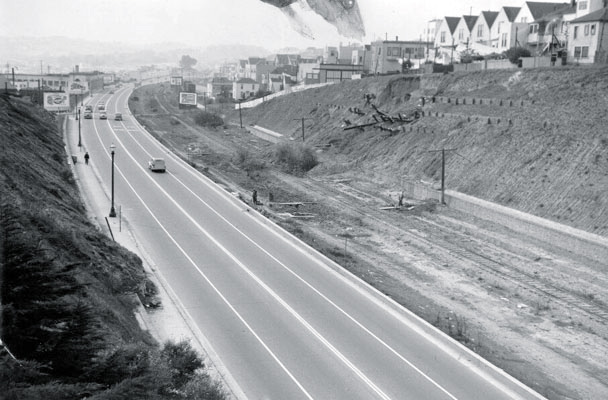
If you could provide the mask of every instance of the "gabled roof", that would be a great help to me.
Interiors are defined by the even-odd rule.
[[[576,3],[573,5],[569,5],[565,7],[561,8],[556,11],[544,15],[539,18],[534,22],[548,22],[554,20],[561,20],[565,14],[575,14],[577,9]]]
[[[572,24],[576,23],[591,22],[597,22],[595,21],[604,22],[608,22],[608,7],[606,7],[578,18],[569,22]]]
[[[446,15],[445,19],[451,34],[453,34],[460,20],[460,17],[447,17]]]
[[[508,7],[507,6],[503,7],[504,10],[509,22],[513,22],[521,9],[521,7]]]
[[[469,31],[471,31],[473,28],[476,22],[477,22],[478,16],[466,15],[461,18],[465,20],[465,22]]]
[[[489,28],[490,27],[491,28],[499,13],[494,11],[483,11],[481,14],[481,15],[485,20]]]
[[[259,83],[254,80],[250,78],[241,78],[243,79],[239,79],[236,83],[242,83],[255,84]]]
[[[570,5],[570,3],[554,3],[538,2],[534,2],[528,1],[526,3],[531,13],[534,20],[536,20],[545,15],[558,10],[562,8]]]

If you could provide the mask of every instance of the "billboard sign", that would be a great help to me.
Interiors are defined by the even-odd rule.
[[[170,85],[173,86],[181,86],[183,81],[183,78],[180,76],[172,76],[170,79]]]
[[[182,105],[186,105],[197,106],[197,95],[196,93],[184,92],[180,92],[179,97],[179,104]]]
[[[85,93],[88,92],[88,82],[75,82],[75,81],[70,83],[69,90],[68,90],[70,94],[78,94],[80,95]]]
[[[65,93],[61,92],[53,92],[49,93],[44,91],[43,96],[43,100],[44,108],[49,111],[69,111],[69,95]]]

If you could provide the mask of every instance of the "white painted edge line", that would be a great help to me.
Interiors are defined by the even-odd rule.
[[[174,198],[153,179],[147,173],[146,175],[169,200],[190,220],[193,225],[257,283],[282,306],[315,337],[349,368],[366,384],[384,400],[390,400],[390,397],[387,395],[378,387],[353,363],[326,339],[304,318],[256,275],[241,261],[226,248],[206,230],[191,216],[179,204]],[[187,254],[172,237],[143,201],[132,186],[128,182],[123,174],[119,171],[129,186],[152,216],[161,228],[170,238],[182,253],[200,273],[208,283],[246,326],[296,384],[298,385],[305,395],[312,399],[312,398],[304,388],[271,351],[235,309]],[[144,173],[146,172],[130,153],[119,138],[115,135],[117,140],[122,146],[124,150],[135,163]],[[143,151],[149,154],[137,140],[131,136],[131,137]],[[239,233],[253,243],[255,243],[241,231],[237,229]],[[172,174],[171,174],[179,183],[187,187]],[[206,204],[213,212],[219,215],[213,208]],[[230,222],[221,217],[228,223]],[[232,224],[229,225],[236,229]]]
[[[404,312],[441,338],[478,361],[496,372],[538,399],[547,399],[535,391],[446,334],[375,288],[314,249],[281,227],[273,223],[253,209],[258,218],[250,214],[252,218],[262,226],[327,270],[368,298],[379,307],[439,348],[475,372],[498,389],[510,395],[515,399],[522,398],[516,394],[474,364],[462,358],[459,353],[444,344],[441,340],[434,337],[404,318],[400,313]],[[134,117],[136,124],[144,131],[151,142],[171,157],[187,171],[200,181],[205,183],[213,190],[227,199],[238,209],[243,209],[243,204],[239,207],[236,199],[208,178],[192,168],[149,134]],[[386,301],[391,304],[392,308],[387,307]],[[395,311],[395,307],[399,312]]]

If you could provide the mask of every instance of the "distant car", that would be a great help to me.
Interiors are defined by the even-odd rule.
[[[151,171],[158,172],[165,172],[166,170],[165,160],[162,158],[153,158],[148,161],[148,167]]]
[[[114,90],[109,90],[111,91],[108,93],[113,94],[115,93]]]
[[[122,115],[121,113],[116,113],[114,119],[116,121],[121,121],[123,120]]]
[[[88,112],[86,114],[85,112],[84,118],[87,119],[92,119],[92,113]]]
[[[101,113],[99,118],[102,120],[106,120],[107,118],[107,114],[105,113]]]
[[[93,107],[91,105],[87,105],[86,107],[85,105],[85,112],[91,112],[93,111]]]
[[[98,104],[98,110],[103,111],[105,110],[105,105],[103,104]]]

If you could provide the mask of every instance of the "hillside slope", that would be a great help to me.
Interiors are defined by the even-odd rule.
[[[382,77],[346,82],[274,99],[257,108],[244,111],[244,120],[301,139],[299,118],[305,118],[307,143],[318,145],[331,144],[331,148],[321,155],[321,164],[312,174],[340,173],[366,177],[373,181],[396,185],[404,179],[439,182],[441,170],[440,155],[428,151],[446,148],[457,150],[447,154],[445,187],[601,235],[608,235],[608,198],[602,195],[608,186],[608,135],[604,127],[608,125],[608,68],[586,69],[573,67],[568,69],[506,70],[418,77],[414,76]],[[427,115],[413,124],[383,123],[384,127],[399,131],[392,134],[372,127],[345,131],[345,119],[355,125],[373,121],[374,110],[363,100],[366,92],[376,96],[372,103],[393,116],[421,106],[421,96],[427,97],[421,110]],[[357,107],[366,115],[358,115],[348,110]]]
[[[73,173],[68,164],[63,140],[62,117],[55,118],[47,112],[22,100],[0,95],[0,320],[0,398],[5,399],[150,399],[176,399],[175,392],[192,394],[205,391],[210,398],[223,399],[221,388],[211,381],[203,368],[204,364],[188,343],[167,343],[161,348],[147,331],[142,330],[134,314],[140,300],[148,296],[154,287],[147,278],[140,258],[111,240],[89,221]],[[173,365],[183,366],[178,372]]]

